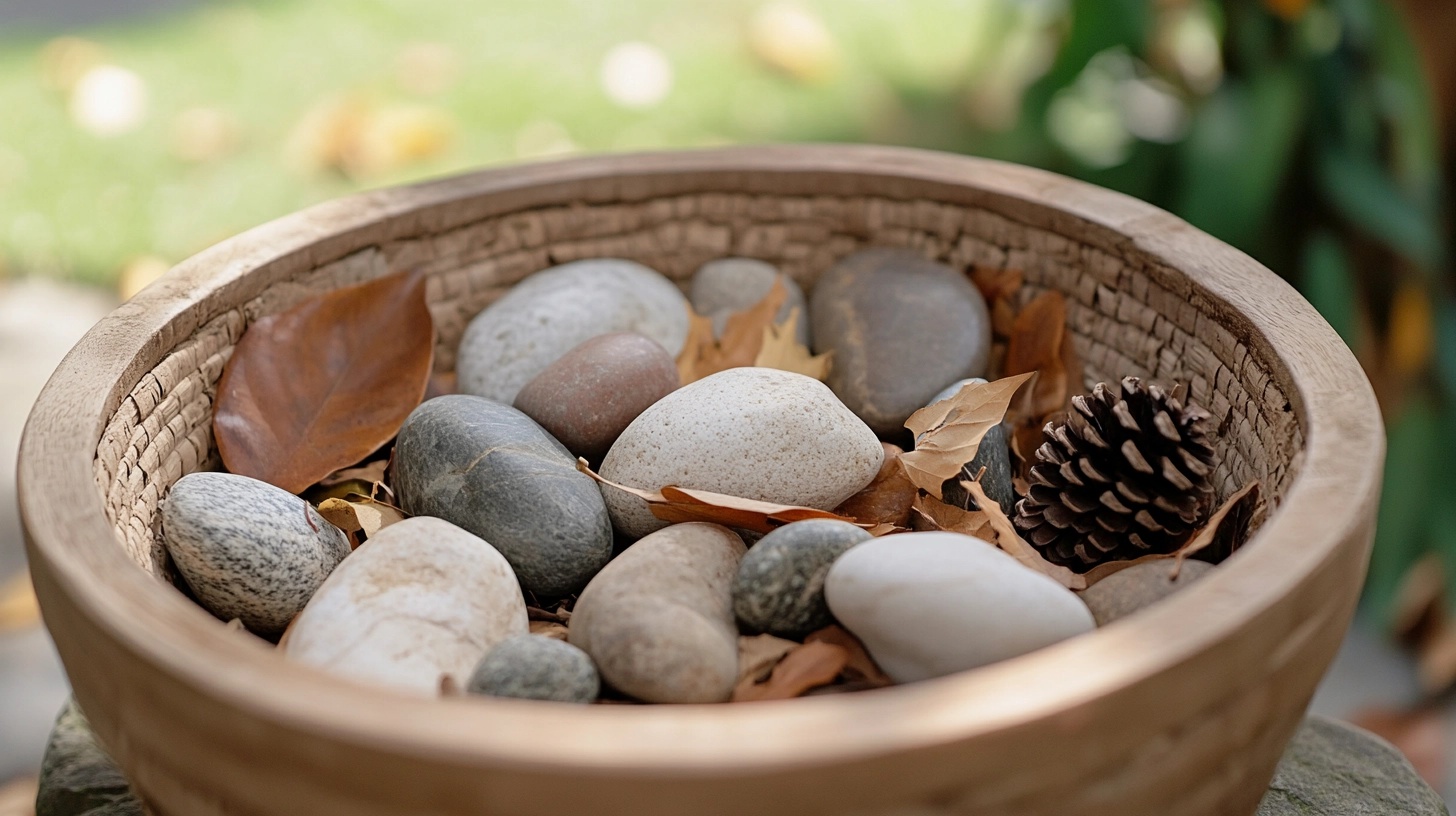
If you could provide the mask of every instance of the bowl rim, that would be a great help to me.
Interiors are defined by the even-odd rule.
[[[1258,625],[1262,617],[1338,556],[1342,543],[1367,534],[1378,498],[1385,439],[1374,393],[1346,345],[1295,290],[1253,259],[1143,201],[1047,172],[1000,162],[913,149],[852,145],[771,145],[578,158],[497,168],[327,201],[242,233],[185,261],[95,326],[66,357],[37,400],[23,434],[17,473],[22,521],[44,613],[66,614],[68,603],[131,655],[248,715],[346,743],[412,753],[466,766],[678,777],[722,776],[841,762],[987,736],[1034,719],[1074,719],[1097,700],[1157,675]],[[282,658],[262,641],[222,634],[224,625],[176,591],[164,591],[126,556],[106,519],[93,465],[104,425],[142,376],[175,345],[246,292],[365,247],[547,203],[632,201],[669,194],[713,191],[849,195],[968,203],[1147,259],[1147,273],[1237,323],[1244,343],[1262,348],[1306,434],[1286,495],[1245,549],[1210,576],[1145,613],[1018,659],[931,681],[868,692],[753,705],[578,707],[492,699],[418,699],[346,682]],[[557,735],[550,741],[521,739],[525,733]]]

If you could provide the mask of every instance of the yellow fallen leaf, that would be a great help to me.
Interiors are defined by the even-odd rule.
[[[959,473],[963,466],[974,459],[981,440],[988,431],[1003,420],[1013,395],[1034,373],[1026,373],[989,383],[968,385],[951,397],[921,409],[910,416],[905,425],[915,436],[915,449],[900,456],[908,476],[915,485],[938,499],[942,499],[942,484]]]
[[[0,590],[0,631],[14,630],[28,627],[40,622],[40,610],[28,573],[23,572],[7,582]]]
[[[695,314],[689,307],[689,335],[678,358],[678,367],[681,383],[685,385],[724,370],[755,365],[774,318],[787,297],[787,292],[781,280],[776,278],[770,289],[758,303],[748,309],[729,316],[725,324],[721,339],[714,339],[711,321]]]
[[[794,307],[783,323],[765,327],[761,348],[754,361],[754,366],[771,368],[803,374],[821,381],[826,379],[830,369],[832,352],[814,356],[804,345],[797,341],[796,329],[800,316],[798,307]]]

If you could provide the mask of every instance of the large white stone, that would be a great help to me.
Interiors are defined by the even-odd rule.
[[[473,669],[489,649],[511,635],[528,633],[527,610],[515,576],[505,558],[484,540],[439,518],[417,517],[388,526],[354,552],[320,588],[290,629],[282,649],[289,658],[320,667],[349,680],[385,685],[430,696],[438,692],[442,675],[449,674],[463,688]]]
[[[531,275],[474,318],[462,336],[457,361],[459,391],[511,404],[522,387],[564,354],[590,338],[613,332],[630,331],[650,337],[675,357],[684,345],[688,328],[688,302],[680,290],[665,277],[644,265],[623,259],[605,258],[570,262]]]
[[[832,509],[871,482],[883,461],[883,448],[873,432],[822,383],[803,375],[768,368],[738,368],[720,372],[676,390],[646,410],[623,432],[604,459],[600,472],[604,478],[629,486],[655,490],[668,484],[778,503]],[[614,526],[626,536],[641,537],[667,525],[650,514],[643,500],[604,485],[603,492]]]
[[[876,662],[897,682],[912,682],[959,672],[1022,655],[1094,629],[1093,616],[1076,595],[1052,579],[1026,567],[988,542],[956,532],[918,532],[892,535],[861,544],[842,555],[829,571],[825,586],[827,603],[839,622],[861,639]]]

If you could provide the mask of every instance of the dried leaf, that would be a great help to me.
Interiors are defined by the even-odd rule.
[[[385,527],[403,520],[408,517],[402,510],[386,503],[374,500],[359,494],[350,494],[344,499],[329,498],[318,505],[318,512],[328,521],[351,535],[362,533],[365,538],[371,538]]]
[[[900,447],[889,443],[882,443],[884,454],[882,466],[872,482],[833,511],[840,515],[854,518],[861,523],[891,524],[899,528],[910,527],[911,508],[918,495],[918,489],[910,480],[900,459],[904,452]]]
[[[1259,482],[1252,481],[1229,497],[1209,518],[1203,527],[1175,553],[1180,562],[1216,544],[1215,550],[1229,554],[1240,545],[1246,533],[1259,497]]]
[[[799,309],[795,306],[783,323],[764,327],[761,346],[753,362],[753,366],[772,368],[802,374],[821,381],[826,379],[830,369],[832,352],[815,356],[803,345],[797,341],[797,323],[800,318]]]
[[[213,427],[221,458],[230,471],[260,479],[296,494],[341,467],[357,462],[389,441],[425,393],[433,358],[433,324],[425,300],[425,276],[415,273],[389,276],[360,285],[339,289],[308,300],[287,311],[259,319],[243,335],[223,373],[218,392]]]
[[[600,483],[628,493],[642,499],[656,518],[673,523],[701,521],[717,523],[725,526],[767,533],[786,524],[807,519],[822,518],[839,520],[857,524],[875,534],[880,525],[860,523],[853,519],[819,509],[770,503],[706,491],[685,489],[670,485],[653,492],[608,481],[592,470],[586,460],[579,458],[577,469]]]
[[[429,377],[425,398],[427,400],[439,396],[454,394],[458,391],[458,380],[456,371],[438,372]]]
[[[464,696],[464,690],[454,676],[447,673],[440,674],[439,685],[439,695],[442,697],[455,697]]]
[[[359,466],[340,469],[335,471],[317,482],[316,486],[327,488],[346,484],[363,482],[366,486],[383,482],[386,469],[389,463],[389,459],[378,459]]]
[[[1009,301],[1023,287],[1024,275],[1021,270],[976,266],[971,273],[971,279],[988,304],[994,305],[999,302]]]
[[[788,653],[799,647],[799,643],[770,635],[762,634],[757,636],[739,636],[738,641],[738,654],[739,680],[734,692],[756,684],[766,680],[774,668]]]
[[[961,472],[963,466],[974,459],[981,440],[988,431],[1003,420],[1013,395],[1033,374],[1025,373],[988,383],[968,385],[951,397],[921,409],[910,416],[905,425],[915,436],[915,449],[900,456],[911,482],[937,499],[943,499],[941,488],[944,482]]]
[[[851,679],[871,688],[893,685],[894,681],[885,674],[874,661],[858,638],[838,625],[832,625],[809,634],[805,643],[823,642],[841,647],[849,654],[845,672]]]
[[[768,293],[756,304],[748,309],[734,314],[727,319],[721,338],[715,340],[710,319],[695,315],[689,308],[689,335],[677,360],[681,383],[685,385],[718,372],[737,367],[753,366],[775,317],[787,297],[787,292],[781,280],[776,278]]]
[[[774,669],[766,682],[735,689],[731,702],[745,702],[788,699],[800,696],[810,689],[832,683],[847,666],[850,654],[844,647],[824,642],[817,642],[799,646],[782,659]]]
[[[40,611],[28,572],[23,572],[10,579],[0,590],[0,632],[22,629],[32,626],[40,621]]]
[[[1053,579],[1069,589],[1080,590],[1087,588],[1086,578],[1066,568],[1052,564],[1043,558],[1039,552],[1019,536],[1011,522],[997,503],[988,499],[978,481],[962,480],[961,484],[988,517],[990,525],[996,532],[996,544],[1024,565]]]
[[[555,622],[532,620],[529,624],[529,634],[567,642],[569,630],[565,625]]]
[[[563,617],[560,610],[557,612],[548,611],[539,607],[527,605],[527,610],[528,620],[531,621],[551,622],[563,624],[567,623],[569,619],[569,612]]]
[[[991,527],[989,515],[979,510],[968,510],[936,500],[924,494],[918,496],[913,507],[916,517],[913,528],[917,530],[955,532],[980,538],[990,542],[995,542],[997,532]]]
[[[1063,353],[1067,338],[1066,326],[1067,314],[1065,298],[1060,291],[1050,290],[1039,295],[1018,313],[1012,325],[1002,370],[1007,376],[1039,371],[1039,377],[1027,394],[1022,414],[1039,426],[1038,420],[1047,414],[1064,410],[1073,393]]]

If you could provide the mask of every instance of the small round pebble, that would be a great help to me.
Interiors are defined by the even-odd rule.
[[[1172,559],[1145,562],[1110,575],[1078,595],[1091,611],[1098,626],[1103,626],[1140,610],[1177,592],[1215,569],[1214,565],[1199,560],[1185,560],[1177,571],[1177,578],[1172,578],[1176,565]]]
[[[790,524],[769,533],[749,550],[740,564],[733,589],[735,615],[746,631],[796,640],[835,622],[824,599],[824,580],[835,559],[854,546],[872,538],[869,533],[856,525],[832,519],[812,519]]]
[[[573,703],[589,703],[595,700],[600,690],[600,676],[590,657],[579,648],[563,641],[535,635],[519,635],[504,640],[485,655],[471,674],[467,687],[470,693],[491,696]]]
[[[300,612],[327,577],[351,552],[346,534],[319,515],[308,502],[280,488],[252,478],[229,473],[202,472],[185,475],[173,485],[162,505],[162,537],[169,554],[201,605],[223,620],[239,619],[249,631],[264,635],[278,634]]]
[[[753,307],[767,295],[776,279],[784,284],[786,299],[773,319],[776,324],[783,323],[794,309],[798,310],[796,333],[798,342],[806,346],[810,344],[809,321],[804,293],[798,284],[771,264],[757,259],[738,257],[729,257],[708,261],[695,272],[690,284],[689,299],[697,313],[712,318],[715,335],[721,337],[729,316]]]

